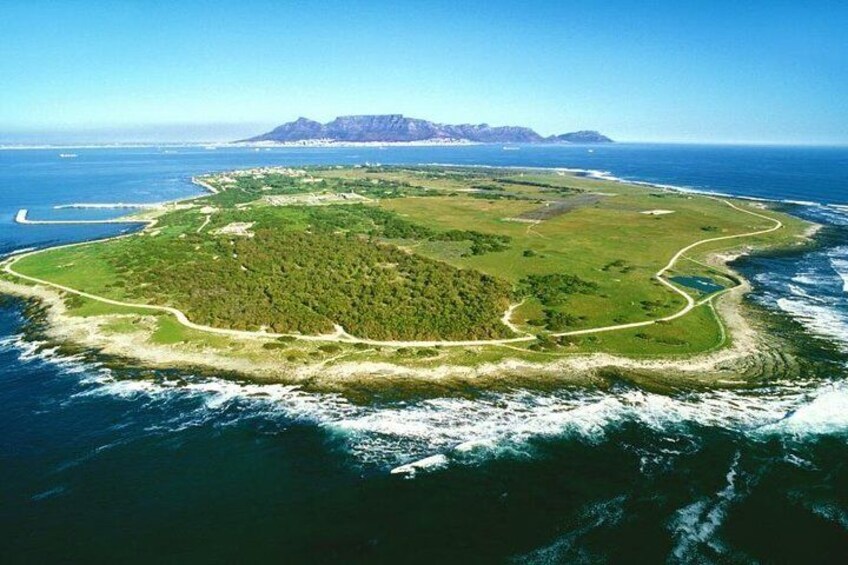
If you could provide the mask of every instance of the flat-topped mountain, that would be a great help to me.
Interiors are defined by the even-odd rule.
[[[581,131],[546,137],[540,135],[530,128],[514,126],[491,126],[487,124],[462,124],[456,125],[435,123],[427,120],[406,117],[400,114],[368,115],[342,116],[324,124],[303,117],[282,125],[269,132],[241,141],[248,142],[294,142],[312,140],[322,140],[342,142],[387,142],[446,141],[451,140],[484,143],[609,143],[611,139],[595,131]]]

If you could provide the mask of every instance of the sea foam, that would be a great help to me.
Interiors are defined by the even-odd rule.
[[[522,458],[535,456],[540,441],[565,438],[591,444],[601,443],[622,426],[633,424],[659,433],[670,441],[654,452],[641,454],[645,472],[680,455],[699,428],[716,428],[740,434],[756,442],[777,436],[789,441],[802,436],[848,433],[848,384],[817,380],[781,382],[753,390],[713,390],[666,395],[618,384],[610,390],[587,389],[548,391],[516,390],[481,394],[474,398],[449,397],[377,404],[354,404],[338,394],[314,394],[294,385],[245,383],[226,379],[160,375],[157,379],[122,378],[119,372],[77,357],[63,358],[54,351],[18,338],[4,341],[2,346],[16,350],[21,362],[53,364],[60,375],[73,381],[75,389],[65,402],[88,402],[99,397],[110,397],[137,410],[153,410],[157,418],[147,429],[148,433],[169,434],[197,426],[227,426],[253,421],[262,422],[262,428],[281,431],[294,422],[317,426],[341,442],[359,463],[409,476],[438,470],[451,465],[473,465],[496,457]]]
[[[738,477],[739,453],[737,453],[726,475],[726,485],[712,496],[694,502],[678,510],[670,523],[670,527],[676,542],[671,554],[680,562],[699,562],[711,554],[723,555],[727,550],[717,533],[723,523],[729,508],[735,501],[745,495],[738,488]]]

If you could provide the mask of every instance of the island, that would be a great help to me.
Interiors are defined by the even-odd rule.
[[[813,225],[764,203],[607,180],[580,171],[475,167],[367,166],[267,167],[204,175],[193,180],[206,191],[195,197],[144,209],[122,219],[146,224],[142,229],[112,238],[20,253],[3,260],[0,291],[37,300],[44,318],[42,346],[77,347],[155,367],[188,366],[228,372],[265,381],[340,385],[405,378],[444,383],[591,381],[610,372],[666,381],[741,383],[798,370],[790,349],[743,298],[749,284],[727,264],[741,254],[806,245]]]
[[[396,114],[364,115],[342,116],[324,124],[302,117],[294,121],[281,125],[269,132],[236,142],[246,144],[320,144],[333,145],[356,144],[447,144],[492,143],[531,144],[544,143],[587,144],[612,143],[611,139],[596,131],[586,130],[544,137],[527,127],[509,126],[491,126],[487,124],[443,124]]]

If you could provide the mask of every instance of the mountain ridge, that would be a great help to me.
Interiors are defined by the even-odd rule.
[[[303,117],[283,124],[266,133],[238,141],[243,142],[294,142],[307,141],[354,142],[385,142],[460,141],[482,143],[609,143],[614,141],[594,130],[584,130],[545,137],[541,136],[531,128],[518,126],[491,126],[487,123],[477,124],[444,124],[397,114],[339,116],[325,124]]]

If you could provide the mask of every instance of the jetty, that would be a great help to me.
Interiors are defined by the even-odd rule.
[[[57,210],[64,209],[160,209],[165,207],[165,205],[161,203],[120,203],[75,203],[59,205],[52,207]]]
[[[192,183],[203,188],[209,192],[213,194],[218,194],[218,189],[201,179],[197,177],[192,177],[191,180]]]
[[[19,224],[32,225],[79,225],[102,224],[150,223],[149,220],[120,218],[99,220],[32,220],[28,218],[28,209],[19,209],[15,217],[15,222]]]

